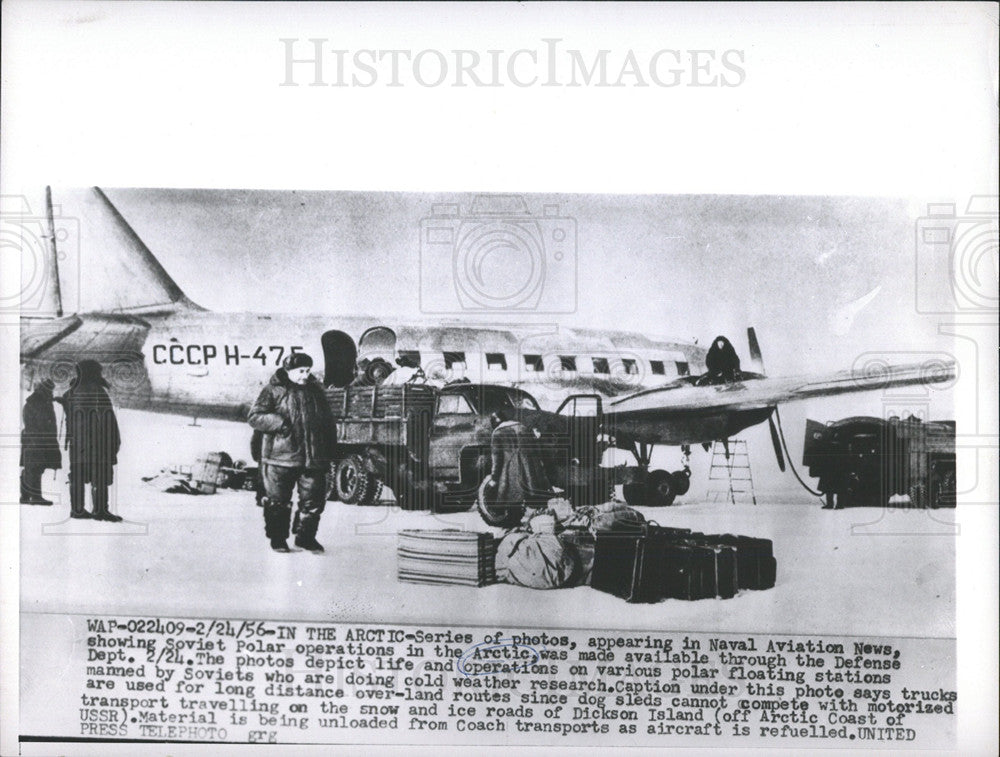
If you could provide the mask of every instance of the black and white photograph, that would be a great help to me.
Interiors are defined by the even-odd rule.
[[[50,4],[4,4],[3,337],[3,670],[5,754],[206,753],[262,742],[284,749],[532,748],[929,750],[986,755],[996,746],[995,687],[998,224],[996,6],[983,4],[672,6],[564,4]],[[909,157],[906,148],[934,136],[942,141]],[[917,56],[937,34],[937,63]]]

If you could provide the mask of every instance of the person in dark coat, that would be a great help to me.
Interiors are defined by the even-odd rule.
[[[487,485],[487,492],[498,506],[519,507],[544,507],[554,493],[544,466],[544,455],[534,431],[526,425],[512,418],[513,413],[505,408],[492,414],[491,418],[494,428],[491,439],[491,480]]]
[[[263,433],[255,429],[252,434],[250,443],[252,460],[257,463],[256,469],[253,474],[253,483],[255,495],[255,502],[258,507],[263,507],[265,494],[261,469],[261,455],[263,440]]]
[[[70,518],[87,518],[116,522],[123,519],[110,512],[108,505],[108,488],[113,482],[113,472],[121,442],[120,432],[114,409],[107,391],[108,385],[102,376],[101,364],[93,360],[82,360],[76,366],[77,376],[71,388],[61,399],[66,415],[66,446],[69,451],[70,467],[69,472],[71,509]],[[85,508],[85,491],[87,482],[91,485],[93,512],[87,512]]]
[[[62,459],[59,444],[53,397],[54,384],[50,378],[40,381],[27,399],[22,411],[23,427],[21,435],[20,464],[22,468],[20,483],[20,504],[49,506],[53,503],[42,496],[41,479],[45,469],[61,469]]]
[[[275,551],[287,553],[293,487],[298,489],[298,505],[294,529],[296,546],[314,552],[322,552],[323,548],[315,538],[326,500],[326,474],[335,451],[336,433],[334,423],[321,384],[310,374],[313,361],[306,353],[295,353],[288,356],[263,389],[249,412],[248,422],[256,430],[262,432],[260,469],[266,496],[264,503],[265,533]]]
[[[726,337],[720,335],[715,338],[706,356],[706,383],[712,384],[731,383],[741,380],[742,375],[740,361],[735,349]]]

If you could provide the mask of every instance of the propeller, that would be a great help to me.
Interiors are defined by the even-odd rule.
[[[774,421],[773,415],[768,415],[768,424],[772,442],[778,466],[781,472],[785,472],[786,468],[785,459],[782,451],[779,433]]]
[[[750,356],[754,371],[761,374],[765,374],[762,355],[756,333],[753,327],[747,328],[747,334]],[[782,450],[781,439],[772,414],[768,416],[768,424],[773,447],[777,463],[781,472],[785,472],[786,466],[784,455]]]
[[[754,327],[747,328],[747,334],[751,363],[754,371],[761,374],[765,374],[762,355]]]

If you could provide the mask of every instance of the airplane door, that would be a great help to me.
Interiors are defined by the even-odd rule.
[[[367,329],[361,336],[358,345],[358,359],[367,359],[382,358],[393,366],[396,353],[397,337],[395,332],[388,327],[378,326]]]
[[[358,355],[356,346],[352,338],[342,331],[332,330],[322,333],[321,342],[324,357],[324,384],[342,388],[351,384],[355,376],[355,368]]]

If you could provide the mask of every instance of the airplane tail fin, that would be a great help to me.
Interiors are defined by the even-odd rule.
[[[65,233],[54,232],[55,258],[63,275],[62,300],[68,300],[62,309],[72,312],[106,311],[134,313],[183,309],[202,309],[188,298],[102,190],[96,186],[86,190],[75,190],[59,194],[60,205],[56,216]]]

